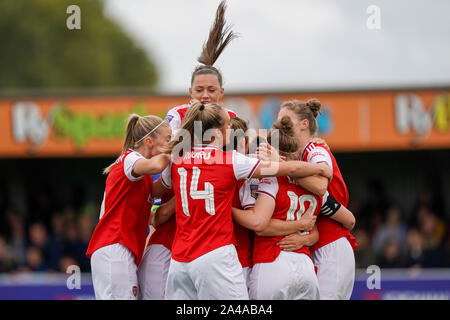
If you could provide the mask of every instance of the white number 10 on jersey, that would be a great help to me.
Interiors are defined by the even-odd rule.
[[[287,194],[290,199],[290,207],[287,213],[287,221],[299,220],[305,212],[305,202],[309,202],[312,209],[310,215],[313,215],[315,211],[317,206],[317,202],[316,198],[312,195],[303,195],[299,197],[292,191],[288,191]],[[303,232],[299,235],[304,235],[309,234],[309,232]],[[300,208],[297,210],[299,204]]]
[[[198,190],[198,182],[201,171],[198,167],[193,167],[192,172],[192,177],[190,189],[190,197],[196,200],[201,199],[205,199],[205,208],[207,213],[211,215],[215,215],[214,194],[214,188],[212,184],[206,181],[204,185],[204,190]],[[186,216],[190,216],[188,205],[187,182],[187,173],[186,169],[182,168],[178,168],[178,173],[180,176],[180,189],[181,197],[183,212]]]

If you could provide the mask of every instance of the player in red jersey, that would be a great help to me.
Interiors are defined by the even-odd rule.
[[[250,298],[254,298],[249,288],[251,271],[252,271],[253,261],[252,257],[254,233],[252,228],[258,229],[260,225],[257,218],[249,223],[249,229],[236,222],[235,218],[233,225],[237,243],[236,248],[239,260],[243,268],[244,273]],[[254,207],[259,183],[258,179],[239,180],[232,203],[233,210],[237,209],[248,210]],[[304,230],[307,225],[312,227],[315,222],[315,217],[308,221],[309,215],[305,215],[298,225],[293,221],[285,221],[277,220],[276,222],[271,220],[266,228],[257,233],[262,236],[285,236],[297,231]],[[243,154],[248,154],[249,148],[249,143],[247,133],[248,127],[246,122],[237,117],[231,119],[231,124],[234,141],[232,146],[237,151]],[[313,237],[303,235],[300,236],[305,244],[309,243]],[[251,143],[254,144],[256,139],[255,151],[261,137],[258,137]]]
[[[315,217],[319,214],[322,202],[322,198],[297,185],[291,177],[272,177],[261,179],[257,190],[258,196],[253,212],[244,213],[240,210],[233,209],[233,216],[238,222],[251,229],[257,231],[254,241],[253,256],[253,267],[250,277],[250,298],[258,300],[269,300],[276,299],[297,300],[302,299],[315,300],[319,298],[318,282],[310,256],[308,246],[313,244],[320,238],[316,227],[311,233],[307,232],[314,227]],[[268,135],[268,143],[277,138],[280,154],[288,160],[298,160],[298,143],[293,131],[293,122],[287,117],[274,124]],[[307,239],[304,246],[292,251],[284,251],[276,244],[286,235],[301,230],[306,232],[299,236]],[[284,234],[267,227],[277,219],[288,227],[289,223],[297,229],[291,230]],[[300,224],[292,224],[293,220]]]
[[[325,213],[317,219],[317,227],[320,235],[319,240],[311,249],[313,261],[317,269],[317,274],[321,299],[350,299],[353,288],[355,271],[355,263],[353,250],[357,247],[355,239],[348,230],[354,226],[354,217],[348,216],[351,221],[349,223],[341,224],[329,217]],[[333,205],[347,206],[349,197],[347,188],[336,161],[330,150],[323,146],[310,142],[312,138],[316,133],[318,128],[316,118],[319,113],[321,106],[320,102],[314,98],[305,103],[297,100],[284,102],[278,115],[278,119],[288,116],[292,119],[300,145],[301,154],[301,160],[313,163],[326,163],[333,171],[333,178],[330,183],[325,179],[317,177],[314,183],[300,184],[305,188],[317,193],[322,192],[325,188],[331,196],[330,199],[335,199]]]
[[[224,94],[223,82],[221,72],[213,66],[216,60],[227,45],[235,36],[232,32],[227,33],[229,29],[224,30],[225,24],[224,16],[225,12],[225,4],[223,1],[219,6],[216,15],[215,22],[210,32],[208,40],[198,60],[201,64],[193,72],[191,76],[191,87],[189,90],[191,100],[190,103],[175,107],[169,110],[165,118],[170,124],[173,133],[175,134],[181,126],[183,120],[192,102],[196,100],[206,103],[211,102],[217,103],[221,102]],[[155,230],[150,237],[147,248],[145,249],[142,263],[138,271],[138,278],[140,286],[142,290],[142,299],[147,300],[160,300],[164,298],[164,293],[171,254],[171,250],[176,228],[175,216],[173,215],[175,208],[175,200],[173,196],[173,192],[169,190],[161,199],[162,206],[158,208],[153,224]],[[228,110],[230,117],[236,117],[235,112]]]
[[[318,174],[331,178],[331,169],[325,165],[300,162],[284,163],[274,163],[247,157],[233,150],[223,151],[223,147],[230,142],[230,117],[224,108],[216,104],[203,104],[196,102],[190,108],[183,122],[183,126],[169,145],[167,152],[171,152],[174,156],[172,163],[163,171],[162,182],[169,188],[173,187],[176,199],[176,215],[177,227],[172,249],[172,254],[165,295],[165,299],[249,299],[242,269],[237,257],[231,212],[231,205],[237,181],[246,178],[280,175],[293,175],[300,177]]]
[[[92,235],[86,254],[91,261],[93,283],[96,299],[136,299],[139,291],[137,277],[137,267],[140,263],[146,241],[148,221],[152,204],[152,198],[159,195],[164,189],[154,188],[151,175],[161,172],[168,164],[170,157],[166,154],[161,154],[161,148],[166,146],[171,136],[171,129],[167,122],[155,116],[148,116],[142,117],[136,114],[131,114],[128,119],[125,138],[122,153],[115,162],[105,169],[103,173],[108,174],[106,181],[105,191],[98,223]]]
[[[191,86],[189,90],[191,101],[187,104],[175,107],[169,110],[165,119],[170,122],[174,135],[181,126],[183,120],[193,100],[197,100],[205,104],[211,102],[221,104],[224,93],[223,82],[223,77],[221,73],[214,65],[215,62],[225,48],[237,35],[231,31],[229,27],[225,27],[225,18],[224,18],[226,7],[224,0],[218,6],[214,23],[210,31],[208,39],[203,48],[201,55],[197,60],[201,65],[196,67],[191,76]],[[230,117],[235,117],[236,113],[232,110],[228,110]]]
[[[236,247],[237,255],[243,269],[244,277],[246,284],[248,290],[249,288],[249,280],[252,264],[252,246],[253,234],[250,230],[233,221],[233,227],[236,240]],[[255,195],[252,189],[257,186],[257,179],[243,179],[238,182],[233,198],[232,207],[238,208],[244,210],[252,208],[255,202]],[[230,141],[234,149],[242,154],[247,154],[249,145],[247,133],[248,127],[247,123],[243,120],[237,117],[231,119],[231,127],[233,135]]]

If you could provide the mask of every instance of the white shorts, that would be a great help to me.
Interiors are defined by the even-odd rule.
[[[171,251],[161,244],[152,244],[145,249],[142,259],[137,271],[138,281],[141,293],[140,299],[147,300],[163,300],[164,298],[165,290],[171,257]]]
[[[314,270],[314,266],[310,258],[305,254],[285,251],[281,251],[277,258],[273,262],[267,263],[258,263],[253,266],[250,278],[250,298],[253,300],[319,300],[319,291],[317,278]]]
[[[137,269],[134,254],[126,247],[121,244],[117,243],[97,249],[91,256],[91,270],[94,290],[96,299],[101,300],[114,300],[118,299],[127,300],[136,300],[139,293],[137,277]]]
[[[238,259],[235,246],[231,244],[216,249],[203,255],[192,261],[188,262],[181,262],[171,259],[165,294],[165,299],[172,300],[248,300],[248,294],[242,266]]]
[[[349,300],[352,294],[355,276],[355,261],[353,249],[345,236],[318,249],[312,252],[312,257],[314,264],[317,268],[317,276],[319,283],[320,296],[321,300]]]
[[[245,267],[243,268],[244,278],[246,283],[247,291],[249,292],[250,275],[251,275],[252,268],[250,267]]]

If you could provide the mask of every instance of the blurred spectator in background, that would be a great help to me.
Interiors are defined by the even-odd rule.
[[[444,259],[443,241],[445,234],[445,224],[428,208],[422,206],[418,213],[417,221],[419,222],[418,229],[421,235],[423,243],[423,255],[422,268],[437,268],[443,265]]]
[[[27,248],[26,255],[26,265],[19,271],[23,271],[26,272],[28,271],[37,272],[47,271],[47,266],[46,266],[43,254],[40,248],[32,245]]]
[[[424,258],[423,253],[423,244],[422,237],[420,233],[415,227],[409,230],[407,238],[407,243],[405,257],[405,267],[412,268],[418,268],[422,267]]]
[[[18,267],[11,249],[6,242],[4,238],[0,236],[0,273],[6,273],[11,271]]]
[[[69,256],[74,260],[74,264],[79,266],[82,271],[86,271],[86,266],[80,264],[82,260],[87,248],[85,248],[78,237],[78,229],[76,224],[76,220],[66,220],[64,227],[65,233],[63,245],[64,246],[63,253],[63,258]],[[60,257],[59,265],[61,265],[61,259]]]
[[[58,271],[62,273],[66,273],[69,267],[73,265],[77,265],[78,267],[78,261],[71,256],[69,255],[65,255],[61,257],[59,261],[59,266]]]
[[[90,272],[91,268],[90,260],[86,256],[85,254],[88,248],[89,242],[91,238],[93,231],[95,227],[94,220],[90,214],[84,212],[78,219],[78,225],[77,223],[80,246],[79,251],[80,249],[80,255],[79,259],[81,264],[80,267],[83,272]]]
[[[382,254],[383,250],[385,250],[385,246],[388,241],[393,240],[397,242],[398,246],[403,247],[406,240],[407,232],[407,225],[403,223],[401,217],[402,215],[400,209],[394,205],[389,208],[383,223],[376,229],[373,238],[373,249],[375,254],[378,255]]]
[[[51,236],[49,246],[49,267],[53,270],[59,270],[59,261],[63,253],[64,249],[64,217],[62,213],[58,211],[54,211],[51,217],[51,227],[52,225]]]
[[[403,261],[401,253],[400,243],[395,239],[389,239],[384,245],[381,255],[379,255],[376,264],[381,268],[398,268],[403,266]]]
[[[372,250],[371,241],[370,237],[367,230],[361,228],[352,232],[356,239],[358,246],[354,252],[355,256],[355,268],[366,268],[371,265],[375,264],[375,257]]]
[[[15,259],[19,265],[24,265],[26,262],[26,231],[24,219],[20,215],[19,213],[9,208],[6,213],[9,233],[8,241],[10,245],[13,255]]]
[[[41,266],[43,268],[49,268],[50,258],[50,242],[49,237],[46,226],[40,221],[37,221],[30,224],[28,231],[29,235],[29,244],[27,250],[27,262],[30,268],[36,268],[38,267],[36,263],[37,259],[37,254],[35,249],[39,249],[42,261]],[[30,265],[30,254],[32,257],[32,265]]]
[[[353,199],[348,203],[357,220],[357,225],[352,233],[357,239],[358,247],[355,251],[356,268],[366,268],[370,265],[376,264],[383,268],[405,267],[410,268],[431,268],[450,267],[450,225],[448,220],[436,213],[433,208],[444,211],[442,204],[432,188],[425,189],[418,198],[417,205],[408,217],[409,227],[406,225],[403,213],[398,206],[389,204],[384,188],[381,183],[374,180],[367,182],[367,194],[361,199]],[[100,203],[85,202],[79,206],[79,213],[71,205],[59,210],[49,205],[48,200],[42,194],[34,197],[34,203],[39,205],[39,214],[29,215],[21,215],[18,211],[6,206],[2,213],[3,223],[0,235],[0,273],[23,271],[43,271],[66,272],[69,266],[77,264],[82,272],[90,272],[90,261],[85,255],[92,233],[98,220]],[[6,202],[0,193],[0,201]],[[38,220],[40,214],[45,216]]]

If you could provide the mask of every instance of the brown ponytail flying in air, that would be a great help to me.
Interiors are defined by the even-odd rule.
[[[210,31],[208,39],[204,45],[200,56],[196,60],[202,64],[196,68],[192,74],[191,82],[191,86],[196,75],[205,74],[215,74],[218,78],[221,88],[223,84],[222,76],[219,70],[213,66],[220,55],[225,48],[233,39],[239,37],[231,30],[231,26],[226,26],[225,15],[226,5],[224,0],[218,6],[214,23]]]

